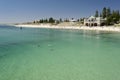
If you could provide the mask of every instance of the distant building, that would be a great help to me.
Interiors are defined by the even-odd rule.
[[[96,17],[92,16],[88,18],[85,18],[84,21],[84,25],[87,26],[104,26],[106,21],[106,19],[104,19],[101,17]]]
[[[68,21],[72,22],[77,22],[77,20],[73,18]]]

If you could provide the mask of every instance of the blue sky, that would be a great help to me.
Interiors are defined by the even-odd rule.
[[[51,17],[58,18],[77,18],[86,17],[92,15],[94,15],[95,11],[97,10],[101,11],[103,7],[110,7],[111,9],[120,10],[120,0],[0,0],[0,23],[7,23],[22,22],[31,21],[43,18],[47,18]]]

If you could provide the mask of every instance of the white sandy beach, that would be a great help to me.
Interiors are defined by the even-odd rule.
[[[21,27],[34,28],[49,28],[62,29],[72,29],[85,30],[93,30],[106,31],[111,31],[120,32],[120,27],[108,26],[101,26],[103,27],[100,26],[94,27],[80,26],[61,26],[53,25],[49,25],[45,24],[47,25],[43,24],[39,25],[38,23],[38,25],[32,24],[21,24],[17,25],[13,25],[16,27]]]

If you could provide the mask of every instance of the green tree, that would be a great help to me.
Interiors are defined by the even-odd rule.
[[[119,10],[113,10],[112,13],[110,8],[108,8],[104,7],[102,11],[103,12],[99,14],[98,11],[99,10],[96,10],[95,17],[99,17],[97,16],[101,15],[99,16],[105,19],[106,17],[106,24],[108,25],[112,25],[116,23],[119,23],[120,21],[120,14]]]
[[[111,15],[111,9],[109,8],[107,9],[106,10],[106,17],[110,17]]]
[[[95,15],[95,17],[99,17],[99,13],[98,10],[96,10]]]
[[[42,18],[39,22],[39,23],[43,23],[44,21]]]
[[[44,19],[43,23],[44,21],[44,23],[48,23],[48,19]]]
[[[37,21],[33,21],[34,25],[36,22]]]
[[[84,23],[84,19],[86,18],[80,18],[80,23],[84,24],[82,23]]]
[[[116,12],[116,18],[117,22],[115,23],[118,23],[120,19],[120,14],[118,9]]]
[[[106,20],[107,18],[106,24],[108,25],[112,24],[112,21],[111,10],[112,9],[108,8],[106,10]]]
[[[113,23],[118,23],[118,22],[120,18],[119,19],[120,13],[119,15],[119,10],[114,11],[113,9],[112,15],[112,19]]]
[[[55,21],[52,17],[50,18],[49,19],[49,23],[55,23]]]
[[[107,17],[106,24],[108,25],[112,25],[113,23],[114,25],[113,20],[112,16],[108,16],[110,17]]]
[[[56,24],[59,24],[61,22],[58,20],[56,20]]]
[[[102,11],[102,17],[105,18],[106,18],[106,7],[104,7]]]

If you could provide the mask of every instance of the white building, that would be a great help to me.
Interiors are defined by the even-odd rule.
[[[77,20],[73,18],[68,21],[72,22],[77,22]]]
[[[85,18],[84,21],[84,25],[87,26],[104,26],[106,21],[106,19],[104,19],[101,17],[96,17],[92,16],[88,18]]]

